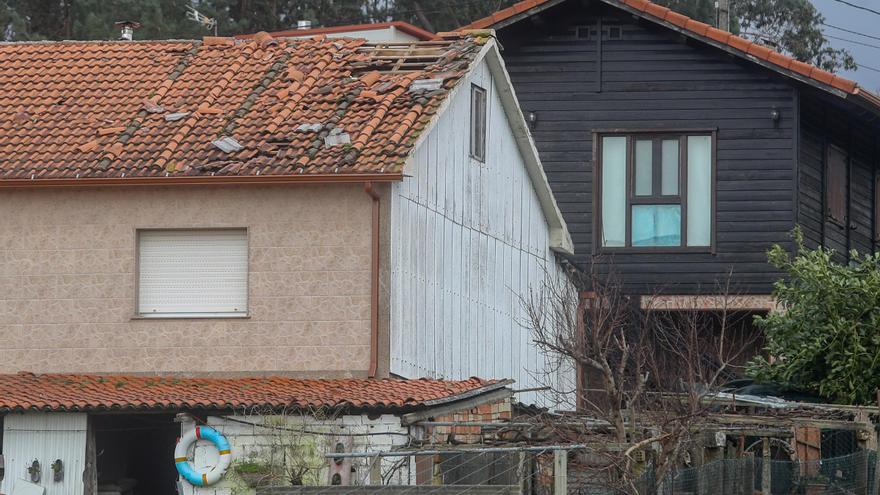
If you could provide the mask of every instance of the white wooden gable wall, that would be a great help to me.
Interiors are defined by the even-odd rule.
[[[519,296],[527,296],[529,288],[540,288],[545,276],[562,277],[550,247],[550,231],[511,130],[487,64],[484,60],[461,87],[433,130],[417,149],[401,183],[395,184],[392,192],[391,289],[391,372],[408,378],[425,377],[460,379],[476,376],[483,378],[513,378],[517,389],[546,385],[542,372],[546,367],[544,358],[531,343],[529,332],[523,325],[525,315]],[[487,160],[483,163],[469,157],[470,83],[487,89]],[[546,394],[530,392],[516,396],[521,402],[548,405]],[[572,380],[568,373],[554,378]]]

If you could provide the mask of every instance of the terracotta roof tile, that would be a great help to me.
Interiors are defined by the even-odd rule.
[[[463,34],[442,41],[422,42],[396,47],[382,47],[353,39],[278,39],[266,34],[254,40],[209,39],[205,41],[124,42],[54,42],[0,44],[0,148],[4,155],[0,165],[0,179],[57,179],[159,177],[346,175],[382,174],[398,178],[414,142],[438,107],[467,70],[481,47],[479,38]],[[324,146],[324,138],[332,131],[360,136],[369,124],[370,131],[354,151],[345,146]],[[409,91],[411,79],[445,77],[445,83],[438,91]],[[235,139],[243,149],[226,153],[211,143],[224,135]],[[322,124],[322,129],[314,133],[295,132],[301,124]],[[381,96],[371,98],[365,82]]]
[[[678,13],[671,10],[665,14],[664,20],[671,23],[683,28],[685,27],[690,18],[684,15]]]
[[[633,10],[644,13],[660,21],[667,22],[696,35],[720,43],[767,62],[805,76],[823,84],[828,85],[851,94],[858,94],[861,90],[855,82],[810,65],[797,61],[793,58],[727,32],[707,25],[647,0],[601,0],[608,4],[626,7]],[[471,29],[481,29],[488,28],[526,10],[546,4],[552,0],[524,0],[460,28],[463,33]],[[880,105],[880,98],[871,99]]]
[[[19,373],[0,376],[0,411],[40,410],[44,411],[146,410],[151,409],[173,410],[180,409],[232,409],[236,407],[307,408],[323,408],[350,407],[395,410],[423,407],[434,401],[453,400],[460,395],[485,389],[489,391],[502,387],[507,383],[473,378],[462,381],[452,381],[428,379],[403,380],[393,379],[297,379],[281,377],[249,378],[184,378],[164,376],[88,375]]]

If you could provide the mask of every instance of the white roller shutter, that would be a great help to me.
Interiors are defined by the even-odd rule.
[[[246,229],[200,229],[196,230],[145,230],[139,232],[139,276],[138,299],[139,313],[144,316],[177,317],[243,316],[247,314],[248,249]]]

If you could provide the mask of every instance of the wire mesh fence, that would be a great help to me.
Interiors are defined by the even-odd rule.
[[[615,495],[626,494],[649,495],[752,495],[758,493],[777,495],[814,495],[873,494],[876,477],[877,454],[873,451],[861,450],[837,457],[807,461],[780,459],[768,460],[754,455],[714,461],[698,466],[675,470],[658,481],[650,467],[650,461],[643,466],[644,472],[635,482],[622,483],[619,473],[606,457],[584,448],[512,448],[461,449],[366,453],[362,456],[328,457],[328,483],[317,486],[257,486],[257,493],[265,495],[364,495],[376,493],[403,495],[502,495],[511,494],[534,495]],[[349,485],[332,485],[332,471],[346,470],[352,474]]]
[[[720,460],[696,467],[678,470],[666,476],[662,483],[658,483],[651,473],[646,473],[637,484],[639,494],[673,495],[704,494],[743,495],[757,493],[769,493],[773,495],[814,495],[873,494],[876,481],[876,470],[877,455],[875,451],[861,450],[847,455],[811,461],[785,460],[769,460],[769,467],[765,471],[764,459],[748,457]]]

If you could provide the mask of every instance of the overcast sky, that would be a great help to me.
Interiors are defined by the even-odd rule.
[[[828,24],[873,36],[880,37],[880,15],[875,14],[847,6],[834,0],[811,0],[814,5],[825,17],[826,24]],[[835,48],[844,48],[850,51],[858,64],[880,69],[880,49],[868,47],[835,39],[828,39]],[[840,73],[845,77],[856,80],[860,85],[874,92],[880,92],[880,73],[863,67],[853,72],[848,71]],[[880,46],[880,40],[871,39],[825,26],[826,35],[865,43]],[[847,0],[851,3],[864,6],[876,10],[880,10],[880,0]]]

